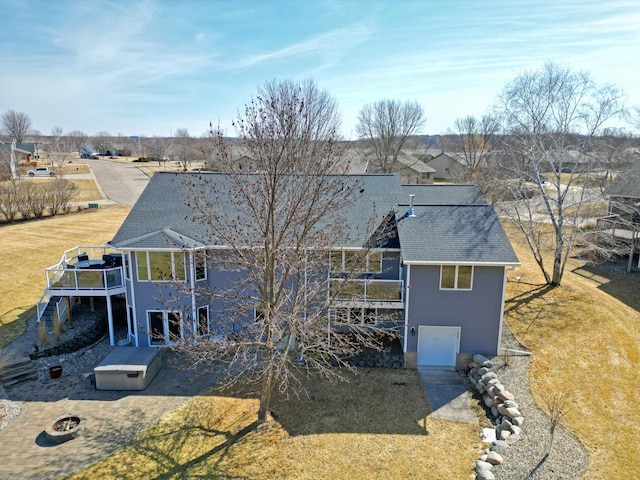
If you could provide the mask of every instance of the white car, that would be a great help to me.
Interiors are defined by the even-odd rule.
[[[29,170],[28,169],[27,173],[30,177],[39,176],[55,176],[56,172],[52,170],[51,170],[47,167],[36,167],[35,169]]]

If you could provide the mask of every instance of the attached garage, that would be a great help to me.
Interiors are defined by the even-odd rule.
[[[419,326],[418,332],[417,361],[417,366],[432,366],[455,367],[456,363],[456,356],[459,352],[460,346],[460,327],[424,326]]]

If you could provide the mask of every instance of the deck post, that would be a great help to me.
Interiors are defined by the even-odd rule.
[[[111,346],[115,345],[113,318],[111,296],[107,294],[106,298],[108,318],[108,323],[110,343]]]

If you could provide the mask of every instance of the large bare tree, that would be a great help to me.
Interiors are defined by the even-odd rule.
[[[198,297],[220,301],[218,329],[233,322],[233,332],[217,330],[222,335],[214,338],[196,336],[196,341],[184,340],[178,344],[199,363],[214,359],[228,383],[241,376],[257,387],[260,397],[258,422],[267,420],[272,391],[295,391],[299,376],[311,370],[327,376],[340,375],[332,366],[342,364],[344,356],[363,346],[376,346],[375,328],[345,324],[348,334],[328,328],[328,298],[338,291],[328,287],[327,275],[331,248],[337,238],[345,239],[343,209],[359,195],[360,187],[343,174],[340,159],[344,147],[338,135],[339,119],[335,100],[311,81],[274,81],[265,84],[234,123],[237,137],[232,144],[218,131],[215,137],[217,162],[226,173],[197,176],[188,173],[184,177],[194,221],[208,228],[210,245],[225,246],[207,251],[208,260],[219,269],[238,273],[233,284],[195,292]],[[237,152],[252,158],[258,173],[248,174],[233,161]]]
[[[177,159],[181,164],[184,170],[186,170],[187,166],[191,164],[192,154],[194,147],[194,142],[187,128],[179,128],[175,130],[173,150]]]
[[[4,134],[13,137],[18,143],[22,143],[31,130],[32,122],[28,114],[9,109],[0,117],[0,126]]]
[[[84,147],[88,140],[88,136],[85,132],[78,130],[73,130],[68,133],[67,136],[69,142],[74,151],[79,151],[83,147]]]
[[[536,261],[549,285],[556,286],[561,284],[566,262],[581,231],[584,206],[598,200],[599,190],[594,188],[589,179],[598,165],[597,140],[603,132],[604,125],[622,112],[622,93],[612,85],[597,85],[586,72],[577,72],[554,63],[548,63],[539,69],[521,73],[505,87],[498,100],[497,109],[503,121],[502,160],[494,175],[506,178],[502,185],[511,191],[512,196],[520,199],[510,203],[505,212],[510,214],[524,234]],[[548,253],[552,261],[551,269],[545,262]]]
[[[410,101],[401,102],[397,100],[384,99],[364,106],[359,113],[356,131],[366,156],[376,172],[387,173],[393,172],[399,155],[408,138],[412,135],[419,133],[426,121],[423,108],[417,101]]]
[[[480,169],[488,167],[488,159],[491,153],[496,134],[499,130],[500,126],[498,119],[493,115],[489,114],[485,114],[479,119],[473,116],[468,116],[456,119],[454,123],[454,130],[450,133],[451,145],[446,146],[462,157],[465,165],[465,178],[473,181],[477,179],[478,175]]]

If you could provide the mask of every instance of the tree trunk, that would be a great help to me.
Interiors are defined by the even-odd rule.
[[[273,366],[271,363],[271,358],[267,360],[269,363],[266,369],[265,377],[264,377],[261,388],[261,393],[259,409],[258,416],[258,420],[257,420],[259,424],[266,422],[268,417],[271,397],[272,389],[272,383],[273,375],[272,370]]]

